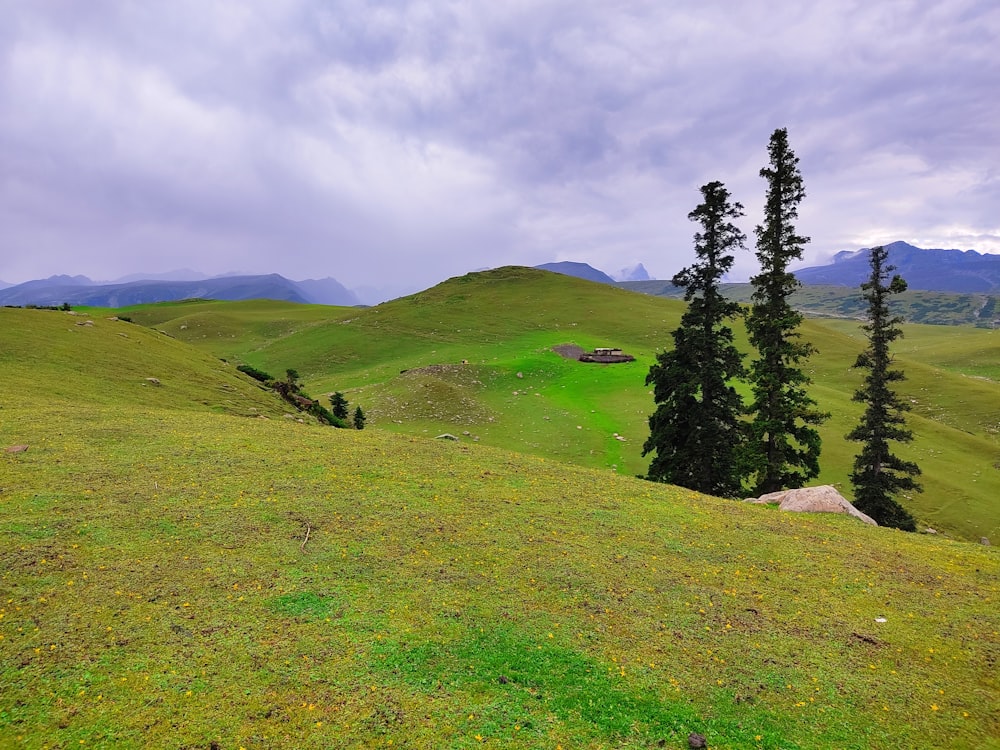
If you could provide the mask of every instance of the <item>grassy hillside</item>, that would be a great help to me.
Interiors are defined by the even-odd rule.
[[[28,451],[0,455],[0,747],[328,748],[335,747],[685,748],[689,731],[704,733],[712,748],[797,748],[1000,747],[995,701],[1000,644],[1000,558],[996,549],[868,527],[847,518],[793,515],[467,442],[451,443],[375,430],[345,431],[281,419],[248,419],[230,397],[243,383],[226,365],[162,334],[95,317],[91,328],[62,313],[0,310],[5,387],[0,393],[0,446],[28,445]],[[156,391],[140,383],[149,373],[163,379]],[[250,385],[238,403],[260,393]]]
[[[933,325],[966,325],[989,329],[1000,328],[1000,295],[979,293],[954,293],[919,290],[909,290],[891,299],[889,305],[893,314],[902,316],[909,322]],[[863,319],[866,313],[866,305],[858,287],[806,284],[791,296],[791,305],[809,315],[838,318]],[[678,299],[683,296],[683,290],[673,286],[669,281],[651,281],[619,282],[618,286],[646,294]],[[751,300],[752,286],[747,283],[723,285],[723,292],[728,298],[745,303]]]
[[[640,455],[653,402],[643,380],[658,348],[669,345],[684,304],[533,269],[506,268],[453,279],[425,292],[368,309],[298,307],[273,304],[200,303],[129,313],[211,352],[238,358],[278,375],[290,366],[302,373],[310,394],[345,391],[352,403],[362,405],[373,426],[421,436],[449,432],[468,442],[478,442],[628,475],[644,474],[649,461]],[[911,424],[917,439],[899,452],[923,467],[925,492],[905,501],[924,524],[964,539],[1000,538],[1000,333],[972,327],[909,326],[896,351],[909,379],[899,389],[912,402]],[[837,484],[849,495],[848,474],[858,446],[842,438],[856,423],[861,410],[850,398],[862,375],[851,367],[865,341],[854,321],[809,319],[802,332],[820,351],[809,363],[819,405],[834,415],[821,431],[824,442],[820,482]],[[638,358],[634,363],[610,366],[581,363],[561,357],[552,349],[567,342],[586,347],[617,345]],[[738,343],[749,351],[741,328]]]
[[[206,410],[243,415],[280,416],[288,410],[281,401],[230,365],[157,331],[99,314],[0,308],[0,370],[3,374],[3,391],[9,399],[33,404],[42,399],[71,404],[76,401],[109,405],[134,404],[138,406]]]

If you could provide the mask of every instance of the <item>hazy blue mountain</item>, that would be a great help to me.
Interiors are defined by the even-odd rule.
[[[897,267],[896,272],[905,279],[910,289],[945,292],[970,293],[1000,293],[1000,255],[982,254],[973,250],[937,249],[921,249],[904,242],[894,242],[887,245],[889,263]],[[870,275],[868,248],[838,253],[828,265],[795,269],[794,274],[804,284],[813,285],[860,286]]]
[[[13,305],[59,305],[65,302],[75,306],[120,307],[137,304],[195,298],[226,300],[261,299],[273,299],[304,303],[332,304],[350,306],[358,303],[355,296],[332,279],[310,280],[301,284],[287,279],[277,274],[220,277],[191,281],[145,280],[122,283],[96,285],[85,277],[53,277],[49,279],[28,282],[0,290],[0,304]]]
[[[642,263],[638,263],[630,267],[623,268],[614,275],[614,279],[619,282],[628,281],[647,281],[651,278]]]
[[[0,280],[0,290],[13,286],[13,284]]]
[[[332,277],[316,280],[310,279],[294,282],[303,292],[306,298],[312,303],[343,306],[352,306],[360,304],[358,297],[355,293],[347,289]]]
[[[610,284],[614,284],[615,280],[603,272],[596,269],[587,264],[576,262],[564,261],[562,262],[548,263],[536,266],[535,268],[593,281]]]

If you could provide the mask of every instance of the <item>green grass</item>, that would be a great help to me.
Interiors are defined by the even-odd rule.
[[[53,406],[11,407],[5,403],[5,440],[15,436],[32,448],[3,458],[0,736],[14,747],[68,746],[311,747],[347,746],[530,747],[684,746],[689,731],[704,732],[714,748],[987,746],[1000,729],[989,702],[996,693],[998,558],[993,549],[866,527],[847,518],[795,516],[485,447],[192,411],[78,405],[70,418]]]
[[[0,393],[0,446],[28,445],[27,452],[0,454],[0,746],[7,747],[482,747],[685,747],[688,732],[703,732],[713,748],[793,748],[1000,747],[995,701],[1000,640],[1000,559],[994,548],[869,527],[844,517],[785,514],[483,444],[446,442],[379,429],[338,430],[281,418],[281,402],[218,360],[161,333],[94,316],[92,326],[76,326],[79,317],[56,312],[0,310],[0,343],[6,387]],[[581,414],[618,388],[594,373],[628,374],[628,367],[586,369],[547,353],[548,331],[525,332],[510,359],[470,366],[497,418],[528,420],[536,402]],[[159,388],[142,384],[148,372],[162,379]],[[574,390],[592,398],[579,409]]]
[[[279,416],[286,410],[273,395],[229,364],[159,332],[112,318],[106,311],[99,314],[13,309],[0,309],[0,369],[3,373],[5,392],[30,401],[42,398],[69,404],[77,400],[108,405],[131,403],[153,407],[200,409],[247,415]]]
[[[644,474],[649,462],[641,454],[654,402],[643,380],[658,349],[671,343],[670,331],[679,323],[683,303],[530,269],[505,268],[459,277],[422,293],[367,309],[297,306],[286,303],[183,303],[130,311],[136,320],[151,321],[204,351],[280,374],[289,366],[302,373],[307,391],[316,397],[339,389],[363,408],[372,427],[428,437],[447,432],[472,441],[632,476]],[[910,418],[916,441],[898,452],[922,466],[925,492],[902,499],[921,523],[962,539],[1000,538],[1000,356],[1000,332],[969,327],[905,325],[906,336],[896,346],[897,360],[909,378],[899,389],[914,406]],[[820,407],[834,415],[822,428],[821,483],[835,484],[850,497],[848,477],[858,446],[843,439],[860,418],[861,406],[850,399],[863,374],[851,368],[865,341],[856,320],[807,319],[802,334],[820,350],[808,363]],[[552,347],[571,342],[587,348],[617,344],[638,358],[626,366],[585,364],[560,358]],[[739,346],[749,352],[742,326],[736,327]],[[199,327],[179,328],[197,317]]]

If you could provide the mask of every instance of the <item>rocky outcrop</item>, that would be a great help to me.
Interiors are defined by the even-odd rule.
[[[832,486],[828,485],[781,491],[767,494],[757,498],[751,498],[746,501],[758,504],[777,504],[780,510],[795,512],[826,513],[839,513],[849,515],[871,525],[878,525],[875,520],[858,510]]]

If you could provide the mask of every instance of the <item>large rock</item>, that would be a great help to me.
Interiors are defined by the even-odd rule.
[[[757,498],[751,498],[746,501],[758,504],[778,504],[780,510],[796,512],[827,513],[838,513],[847,514],[871,525],[878,525],[874,519],[859,511],[832,486],[828,485],[814,487],[786,490],[767,494]]]

